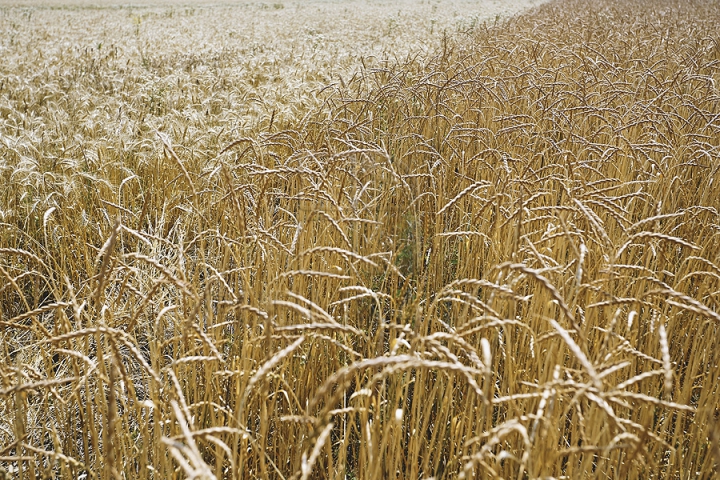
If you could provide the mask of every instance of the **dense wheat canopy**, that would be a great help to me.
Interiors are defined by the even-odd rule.
[[[427,14],[434,2],[419,2],[417,23],[387,19],[384,45],[349,27],[354,13],[317,34],[309,7],[284,3],[252,7],[257,28],[235,26],[218,6],[80,9],[94,21],[79,25],[75,9],[0,8],[0,382],[0,471],[19,478],[528,478],[712,478],[720,461],[720,9],[718,1],[562,0],[504,19]],[[290,7],[295,28],[273,33],[259,28]],[[78,44],[76,31],[89,31],[88,42]],[[359,40],[334,39],[346,31]]]

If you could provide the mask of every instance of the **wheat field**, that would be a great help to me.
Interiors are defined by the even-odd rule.
[[[315,3],[101,7],[59,4],[0,6],[0,478],[179,478],[287,479],[546,478],[674,479],[715,478],[720,460],[720,2],[711,0],[555,0],[517,14],[499,1],[490,15],[462,16],[472,2],[419,1],[405,11],[378,0],[357,11],[319,0]],[[278,15],[292,23],[276,31]]]

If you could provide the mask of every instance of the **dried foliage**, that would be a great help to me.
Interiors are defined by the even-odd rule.
[[[246,125],[231,118],[243,100],[216,96],[207,78],[198,83],[166,62],[146,70],[167,83],[165,103],[154,104],[137,92],[101,99],[103,87],[120,93],[135,77],[100,75],[113,49],[58,53],[72,57],[79,83],[53,84],[51,68],[38,79],[5,74],[2,80],[0,274],[0,466],[21,476],[125,478],[596,478],[710,478],[720,462],[720,197],[716,190],[720,175],[720,4],[706,1],[567,1],[551,3],[497,26],[479,26],[472,36],[445,37],[436,52],[371,66],[317,94],[313,101],[273,99],[283,117],[257,116]],[[91,76],[100,90],[73,90]]]

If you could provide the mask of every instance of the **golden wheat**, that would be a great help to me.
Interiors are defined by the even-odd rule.
[[[381,4],[368,3],[368,10],[342,13],[328,35],[348,34],[341,44],[320,33],[321,3],[230,6],[91,8],[0,7],[0,285],[0,478],[458,478],[712,478],[720,464],[720,138],[720,4],[701,0],[556,1],[498,23],[455,19],[432,2],[419,2],[416,13],[380,18]],[[380,46],[350,23],[354,15],[388,37]],[[266,29],[291,9],[286,32]],[[89,44],[76,41],[87,25]],[[233,24],[246,15],[248,30]],[[103,30],[115,26],[123,39]]]

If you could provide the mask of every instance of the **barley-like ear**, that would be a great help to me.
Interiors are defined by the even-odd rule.
[[[515,419],[513,419],[503,423],[479,436],[469,440],[465,445],[470,445],[482,441],[486,442],[481,449],[470,457],[464,466],[459,478],[465,478],[473,472],[475,463],[483,464],[485,458],[490,456],[495,446],[501,443],[503,439],[512,433],[518,434],[523,442],[526,452],[531,443],[526,427]],[[521,465],[520,474],[522,474],[524,470]],[[523,455],[524,461],[527,462],[527,457]]]
[[[111,257],[113,249],[117,239],[117,236],[121,228],[121,221],[118,216],[114,227],[110,235],[98,252],[96,262],[100,262],[100,267],[96,276],[98,282],[97,292],[99,292],[105,282],[105,278],[110,257]]]
[[[500,269],[508,268],[512,270],[516,270],[526,274],[534,278],[548,291],[576,330],[580,333],[582,332],[581,327],[576,322],[575,317],[571,312],[560,293],[547,278],[541,275],[535,270],[529,268],[522,264],[503,263],[495,268]]]
[[[189,428],[186,417],[179,405],[174,399],[170,401],[171,406],[181,432],[184,443],[167,437],[161,438],[162,443],[166,446],[181,468],[189,478],[195,478],[207,480],[216,479],[209,466],[206,464]]]
[[[586,370],[595,388],[601,392],[603,388],[602,383],[593,365],[577,344],[568,333],[568,331],[563,328],[553,319],[549,319],[550,323],[559,334],[575,357],[576,357]]]
[[[704,317],[709,318],[717,322],[720,322],[720,314],[711,309],[699,301],[680,292],[678,292],[672,289],[660,289],[656,290],[652,290],[646,293],[645,296],[661,295],[665,298],[665,302],[668,304],[684,310],[690,311]],[[675,298],[683,301],[683,303],[672,300],[669,298]]]
[[[55,451],[50,451],[35,447],[27,444],[23,444],[23,448],[52,460],[54,462],[62,462],[75,468],[80,469],[84,469],[86,468],[83,462],[81,462],[76,459]],[[16,461],[20,462],[25,461],[34,460],[34,457],[26,457],[9,457],[4,457],[3,460],[9,462]],[[0,479],[6,480],[2,476],[3,470],[0,470]]]
[[[600,235],[603,240],[606,248],[612,248],[613,244],[608,234],[602,224],[602,222],[599,218],[591,209],[584,205],[581,201],[577,199],[573,199],[574,202],[593,227]],[[582,251],[581,254],[582,257]]]
[[[193,194],[193,199],[197,199],[197,191],[194,182],[193,182],[187,169],[183,163],[175,152],[170,143],[168,136],[156,130],[156,134],[163,144],[166,150],[170,155],[176,163],[181,170],[189,186],[192,190]]]
[[[294,332],[322,330],[329,331],[335,331],[354,334],[363,337],[365,336],[363,332],[349,325],[344,325],[334,322],[332,323],[315,323],[291,325],[275,328],[275,332]]]
[[[483,232],[469,231],[454,231],[450,232],[444,232],[436,234],[435,236],[440,238],[455,237],[471,237],[475,236],[483,239],[487,242],[491,241],[489,236]]]
[[[48,273],[52,271],[41,258],[37,255],[31,252],[22,249],[14,248],[0,247],[0,254],[5,255],[19,255],[28,258],[42,266]]]
[[[10,319],[6,323],[9,325],[19,323],[29,318],[32,318],[47,312],[51,312],[57,309],[66,307],[70,305],[69,303],[65,302],[55,302],[43,306],[26,312]]]
[[[309,458],[307,456],[307,452],[303,452],[301,468],[301,480],[306,480],[310,477],[313,468],[320,454],[321,450],[325,444],[331,432],[335,425],[330,421],[325,427],[319,435],[316,440]]]
[[[673,402],[660,400],[654,397],[650,397],[644,394],[631,392],[624,390],[622,391],[617,391],[612,393],[608,398],[610,400],[622,402],[622,398],[629,398],[634,400],[652,404],[658,406],[662,406],[671,409],[680,411],[693,412],[697,411],[694,406],[681,404]]]
[[[444,212],[450,208],[464,197],[482,188],[487,188],[492,185],[486,181],[480,181],[474,183],[467,187],[459,193],[437,212],[436,215],[439,216]]]
[[[331,272],[318,271],[310,270],[290,270],[282,273],[276,278],[279,279],[302,275],[314,277],[337,279],[338,280],[351,280],[354,278],[347,275],[343,275]]]
[[[0,396],[6,396],[11,394],[23,392],[24,393],[31,392],[35,392],[39,390],[65,384],[72,383],[80,379],[78,377],[68,377],[64,378],[59,378],[35,382],[18,384],[12,387],[0,390]]]
[[[637,230],[637,229],[650,223],[656,222],[667,219],[674,218],[685,215],[687,214],[684,212],[673,212],[673,213],[657,215],[645,218],[635,223],[628,228],[628,231]]]
[[[350,259],[361,262],[373,267],[378,267],[378,264],[365,256],[360,255],[354,252],[344,249],[336,247],[321,246],[317,247],[314,247],[302,252],[298,255],[298,259],[306,256],[313,255],[317,253],[335,253],[347,259]]]
[[[336,232],[338,232],[348,249],[352,249],[352,245],[346,234],[340,226],[337,221],[334,220],[330,215],[323,211],[319,210],[316,213],[320,215],[326,219],[333,227]]]
[[[266,362],[261,367],[250,379],[240,400],[238,409],[237,410],[237,419],[242,419],[244,414],[245,406],[252,390],[256,384],[266,377],[268,373],[274,369],[279,363],[293,352],[305,341],[305,337],[301,336],[290,345],[278,352]]]
[[[660,233],[654,232],[642,231],[631,236],[620,248],[615,254],[614,261],[615,262],[619,259],[622,253],[632,244],[638,240],[646,238],[654,238],[670,242],[671,243],[689,248],[693,250],[700,250],[700,247],[697,246],[680,238]]]
[[[665,375],[665,369],[661,370],[652,370],[644,372],[629,379],[617,385],[614,389],[620,390],[624,390],[628,387],[634,384],[651,377],[659,375]]]
[[[555,396],[558,391],[554,388],[550,388],[546,387],[542,394],[535,416],[535,420],[532,427],[529,437],[529,442],[534,443],[536,432],[545,412],[545,409],[551,396]],[[555,365],[553,372],[553,382],[557,382],[559,380],[560,370],[560,365]]]
[[[15,279],[11,277],[11,276],[0,264],[0,273],[13,288],[20,298],[26,310],[31,310],[30,304],[28,302],[23,291],[17,283]]]
[[[146,263],[153,266],[182,291],[186,295],[190,297],[194,296],[190,290],[187,281],[182,280],[167,267],[154,258],[139,253],[132,252],[125,254],[125,258],[131,258],[141,260]]]

